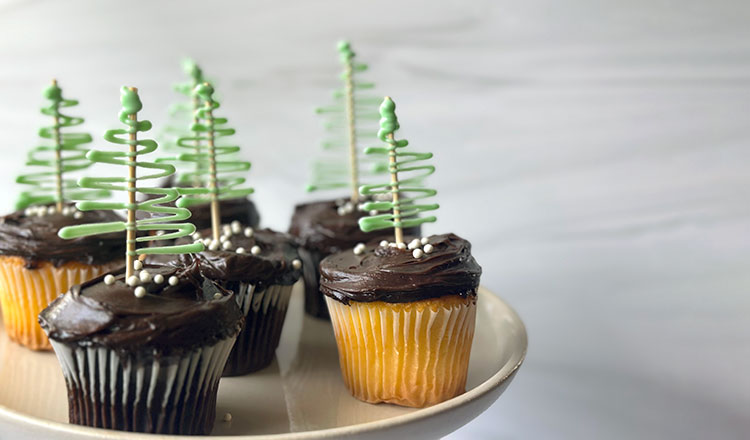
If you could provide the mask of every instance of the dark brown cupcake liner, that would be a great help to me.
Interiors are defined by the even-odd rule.
[[[155,353],[127,353],[100,347],[84,347],[74,344],[50,341],[62,367],[68,393],[70,423],[100,428],[136,432],[187,435],[208,435],[211,431],[215,420],[216,400],[219,380],[227,358],[236,338],[229,338],[180,356]]]
[[[310,251],[303,248],[299,248],[299,254],[303,264],[303,273],[305,297],[305,312],[310,315],[319,318],[328,320],[330,318],[324,295],[320,292],[319,285],[320,274],[319,269],[319,265],[324,256],[315,251]]]
[[[270,365],[273,360],[280,338],[291,295],[292,285],[275,285],[269,286],[262,290],[257,290],[253,284],[240,282],[231,284],[226,286],[229,290],[233,290],[239,306],[245,317],[245,326],[240,332],[224,369],[223,376],[238,376],[257,371]]]

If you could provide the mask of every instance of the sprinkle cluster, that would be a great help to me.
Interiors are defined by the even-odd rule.
[[[146,288],[140,284],[145,284],[152,282],[157,285],[162,285],[165,281],[164,276],[160,274],[153,275],[145,269],[143,269],[143,264],[139,259],[134,262],[135,273],[125,280],[127,285],[134,288],[134,294],[137,298],[141,298],[145,296],[147,292]],[[104,283],[107,285],[112,285],[115,281],[115,277],[111,274],[109,274],[104,277]],[[177,276],[171,276],[166,280],[169,285],[174,286],[178,284],[179,280]]]
[[[429,244],[429,237],[423,237],[421,238],[416,238],[407,244],[403,243],[390,242],[387,240],[383,240],[378,244],[382,247],[393,247],[406,250],[407,249],[412,251],[412,255],[416,259],[422,258],[425,254],[429,254],[433,252],[434,248],[432,244]],[[356,256],[364,253],[366,248],[365,243],[359,243],[352,249]]]
[[[222,234],[218,241],[210,237],[204,238],[198,231],[191,235],[195,243],[202,243],[209,250],[216,251],[218,250],[233,251],[238,254],[247,254],[249,251],[242,247],[234,247],[231,240],[234,235],[240,235],[248,238],[253,237],[254,231],[252,227],[243,227],[239,221],[236,220],[227,225],[222,225]],[[256,256],[260,255],[262,252],[261,246],[255,245],[250,248],[249,253]],[[292,267],[296,270],[302,268],[302,262],[298,259],[292,260]]]
[[[338,215],[343,216],[352,213],[356,210],[362,212],[368,212],[364,208],[364,203],[355,204],[351,200],[343,199],[337,199],[336,202]],[[371,215],[378,215],[378,210],[372,210],[368,213]]]
[[[24,209],[24,214],[26,217],[30,217],[34,216],[43,217],[47,215],[52,215],[58,212],[55,206],[46,206],[40,205],[38,206],[31,206]],[[71,216],[76,219],[80,219],[83,217],[83,213],[72,206],[64,206],[62,209],[61,214],[67,216]]]

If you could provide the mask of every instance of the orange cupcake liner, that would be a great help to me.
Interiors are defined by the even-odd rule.
[[[58,267],[49,262],[42,262],[33,268],[27,268],[24,258],[13,256],[0,256],[0,302],[5,329],[11,340],[35,350],[50,350],[51,346],[47,337],[37,321],[38,314],[59,295],[67,291],[72,285],[79,284],[117,267],[121,266],[121,262],[98,265],[93,265],[77,262],[68,262]]]
[[[412,407],[430,406],[462,394],[465,390],[471,346],[475,327],[476,297],[464,298],[454,294],[437,298],[404,303],[368,302],[351,302],[347,305],[326,296],[326,300],[334,330],[344,382],[354,397],[370,403],[383,402]]]

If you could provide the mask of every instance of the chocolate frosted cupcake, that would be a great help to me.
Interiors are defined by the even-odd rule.
[[[182,268],[170,266],[140,265],[137,274],[145,293],[133,295],[134,288],[125,281],[124,269],[73,287],[40,314],[39,322],[48,334],[62,367],[68,390],[70,423],[110,429],[167,434],[210,434],[214,421],[218,383],[227,357],[241,328],[243,319],[232,294],[201,275],[197,260]]]
[[[233,221],[238,221],[242,224],[250,227],[257,228],[260,223],[260,215],[253,201],[246,197],[240,198],[233,198],[220,201],[221,223],[225,224],[229,224]],[[208,202],[204,204],[193,205],[188,207],[191,213],[190,221],[195,225],[198,230],[211,227],[211,221],[210,206]]]
[[[311,315],[322,318],[328,318],[329,314],[323,297],[320,292],[319,285],[320,274],[319,269],[320,262],[329,255],[345,250],[350,250],[358,244],[385,236],[389,233],[381,231],[362,232],[357,221],[368,214],[344,199],[320,201],[296,205],[289,231],[291,235],[295,236],[300,246],[299,252],[303,265],[303,272],[305,287],[305,311]],[[406,234],[420,235],[420,226],[406,229]]]
[[[321,262],[321,291],[325,294],[334,328],[344,382],[356,398],[372,403],[385,402],[414,407],[429,406],[464,393],[475,320],[477,292],[481,269],[472,256],[469,242],[451,233],[411,240],[408,247],[398,247],[386,241],[382,243],[373,242],[354,251],[345,251],[328,257]]]
[[[235,293],[235,298],[245,318],[245,324],[229,357],[223,376],[238,376],[262,369],[272,362],[279,341],[290,299],[293,284],[300,278],[302,265],[296,246],[291,236],[268,229],[254,230],[249,227],[243,227],[237,222],[222,227],[222,234],[219,241],[211,240],[211,229],[193,235],[193,240],[202,240],[207,249],[199,254],[201,270],[205,276],[215,281],[223,287]],[[181,256],[178,262],[187,257]]]
[[[61,227],[94,222],[108,222],[122,220],[116,213],[101,211],[82,212],[67,204],[59,213],[54,206],[35,206],[0,217],[0,300],[6,331],[11,339],[27,347],[38,350],[51,349],[49,341],[37,322],[38,313],[57,297],[73,285],[86,281],[123,264],[125,244],[118,234],[109,234],[96,237],[83,237],[67,241],[58,237],[57,232]]]

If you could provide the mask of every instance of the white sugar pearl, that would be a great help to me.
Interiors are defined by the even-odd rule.
[[[421,244],[419,239],[415,239],[411,241],[408,246],[408,249],[412,250],[417,248],[420,247],[420,243]]]
[[[115,280],[115,278],[113,275],[109,274],[104,277],[104,282],[106,285],[110,285],[114,284]]]
[[[261,252],[261,248],[258,246],[256,245],[251,248],[251,254],[254,255],[259,255]]]
[[[429,244],[425,244],[423,249],[425,254],[428,254],[432,252],[434,248],[433,249],[433,245]]]
[[[226,235],[221,235],[219,241],[221,243],[223,243],[229,240],[230,238],[230,236]]]
[[[406,249],[406,244],[404,243],[397,243],[396,247],[399,249]]]
[[[359,243],[354,247],[353,251],[355,254],[356,255],[361,255],[365,250],[365,245],[361,243]]]
[[[230,225],[223,225],[222,228],[222,232],[226,235],[230,235],[232,230]]]
[[[34,211],[30,208],[26,208],[24,211],[24,215],[28,217],[29,216],[31,216]]]
[[[345,215],[346,213],[346,211],[344,207],[339,207],[337,210],[338,215],[341,216]]]
[[[429,240],[429,238],[427,237],[422,237],[420,241],[422,245],[424,245],[428,244]]]
[[[71,214],[72,210],[69,206],[64,206],[61,213],[66,216]]]
[[[234,251],[238,254],[245,254],[246,252],[244,248],[243,247],[239,247]]]
[[[252,237],[254,232],[252,228],[250,227],[246,227],[244,230],[244,236],[247,237]]]
[[[146,294],[146,290],[144,287],[140,286],[137,286],[134,291],[134,295],[138,298],[143,298]]]
[[[381,247],[387,247],[389,243],[387,240],[383,240],[379,243]]]
[[[335,201],[336,205],[339,206],[343,205],[343,204],[347,202],[344,200],[346,199],[340,198]]]
[[[126,284],[131,287],[133,287],[139,284],[139,279],[137,276],[133,275],[126,280]]]
[[[223,295],[220,293],[218,292],[214,294],[213,298],[216,299],[221,299]]]
[[[163,230],[158,230],[156,233],[157,236],[161,236],[165,234],[167,232]]]
[[[301,269],[302,265],[302,264],[301,260],[297,259],[295,259],[292,261],[292,265],[293,269],[297,270]]]
[[[46,211],[44,207],[41,208],[41,209],[36,212],[37,216],[42,217],[46,215]]]
[[[79,211],[76,211],[73,215],[74,218],[77,219],[81,219],[83,217],[83,213]]]
[[[153,281],[157,284],[160,284],[164,282],[164,278],[163,275],[159,274],[158,274],[153,277]]]
[[[222,243],[222,249],[227,250],[231,248],[232,244],[230,241],[226,241]]]
[[[140,281],[145,283],[151,281],[152,277],[150,273],[148,271],[144,270],[139,274]]]
[[[196,240],[200,240],[202,237],[200,233],[196,232],[192,234],[192,238]]]
[[[175,286],[178,284],[179,280],[176,276],[171,276],[168,281],[168,282],[171,286]]]
[[[135,270],[139,270],[142,269],[143,265],[142,261],[138,260],[136,260],[133,262],[133,266]]]
[[[203,239],[200,241],[207,247],[211,244],[212,240],[213,239],[207,238]]]
[[[223,417],[223,421],[226,422],[231,422],[232,420],[232,414],[230,413],[225,413],[225,415]]]
[[[392,242],[388,243],[389,248],[390,247],[395,247],[393,248],[397,247],[397,244],[395,242]]]
[[[417,259],[421,258],[423,255],[423,251],[420,249],[414,249],[412,253],[413,257]]]
[[[49,214],[50,215],[55,213],[56,212],[56,208],[55,206],[51,206],[47,208],[47,214]]]
[[[370,212],[369,210],[369,215],[372,216],[378,215],[379,213],[379,211],[377,210],[371,210]]]
[[[231,222],[231,232],[235,234],[239,234],[242,231],[240,222],[236,220]]]
[[[219,249],[219,241],[215,240],[211,240],[211,241],[208,247],[210,251],[211,250],[214,251]]]

